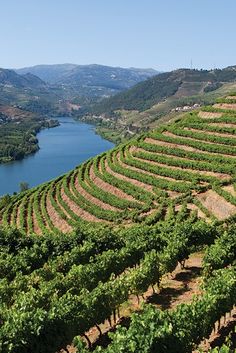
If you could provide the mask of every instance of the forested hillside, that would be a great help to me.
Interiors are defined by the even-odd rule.
[[[205,70],[199,70],[181,69],[161,74],[147,80],[135,86],[129,90],[103,101],[93,107],[92,112],[99,114],[123,109],[128,110],[134,110],[143,111],[158,103],[164,99],[174,95],[178,95],[178,97],[191,96],[198,94],[202,91],[207,92],[213,91],[220,87],[222,83],[236,81],[236,68],[234,66],[219,70],[216,69],[211,71]]]
[[[36,135],[42,128],[47,128],[56,126],[58,123],[57,121],[50,119],[46,119],[38,114],[23,110],[16,107],[5,105],[0,105],[0,163],[8,162],[15,160],[19,160],[28,155],[35,152],[39,149],[38,142]]]

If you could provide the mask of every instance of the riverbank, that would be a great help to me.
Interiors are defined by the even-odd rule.
[[[30,187],[33,187],[62,175],[80,164],[84,161],[113,147],[114,144],[104,139],[96,133],[94,126],[76,121],[71,117],[59,117],[57,119],[60,125],[52,129],[43,129],[37,134],[38,143],[40,148],[38,152],[27,156],[23,159],[0,165],[0,196],[8,193],[19,192],[19,185],[22,181],[28,183]]]
[[[33,154],[39,150],[39,146],[38,142],[37,135],[41,130],[49,128],[53,128],[59,126],[58,120],[52,119],[34,120],[36,119],[26,119],[24,120],[11,120],[0,124],[0,164],[8,163],[14,161],[21,160],[27,156]]]

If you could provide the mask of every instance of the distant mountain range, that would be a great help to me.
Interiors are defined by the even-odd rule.
[[[117,67],[112,67],[94,64],[90,65],[61,64],[59,65],[40,65],[14,70],[21,75],[32,74],[37,76],[46,82],[51,85],[66,86],[67,89],[70,88],[76,91],[78,95],[87,96],[109,96],[122,91],[131,87],[138,83],[160,73],[152,69],[123,68]]]
[[[62,64],[60,65],[40,65],[32,67],[15,70],[3,69],[0,68],[0,103],[10,105],[15,105],[21,108],[35,112],[50,115],[55,115],[67,113],[74,107],[76,108],[96,102],[105,97],[109,97],[129,88],[141,81],[159,73],[152,69],[140,69],[132,68],[128,69],[122,68],[116,68],[99,65],[84,65]]]
[[[13,86],[17,88],[27,88],[31,89],[36,88],[46,88],[46,83],[38,77],[33,74],[29,73],[26,73],[22,75],[17,74],[14,70],[2,69],[0,67],[0,84],[3,85],[8,85]]]

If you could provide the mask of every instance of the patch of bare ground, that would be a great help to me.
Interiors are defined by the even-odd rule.
[[[20,219],[21,205],[22,202],[21,202],[17,205],[17,209],[16,216],[17,214],[16,219],[16,224],[17,228],[20,228]]]
[[[224,99],[232,100],[236,100],[236,96],[228,96]]]
[[[162,167],[163,167],[174,170],[182,170],[193,173],[201,175],[212,176],[219,179],[224,180],[230,180],[231,178],[232,177],[224,173],[222,173],[207,171],[200,170],[183,167],[171,166],[166,164],[153,161],[148,161],[148,163]],[[133,156],[134,159],[142,161],[146,161],[144,159],[137,157]],[[182,160],[187,160],[189,159],[185,158],[174,157],[175,159]]]
[[[222,117],[223,114],[222,113],[214,112],[210,112],[200,111],[198,114],[200,118],[207,119],[213,119]]]
[[[35,214],[34,209],[32,213],[33,223],[33,227],[34,233],[38,234],[38,235],[42,234],[42,231],[40,227],[39,226],[36,215]]]
[[[68,219],[72,219],[71,215],[68,213],[66,209],[64,209],[64,208],[60,203],[56,194],[54,197],[58,207],[59,207],[66,217]]]
[[[137,296],[131,295],[128,301],[122,305],[119,311],[120,317],[118,320],[114,320],[114,316],[110,318],[111,326],[107,319],[103,324],[99,324],[100,334],[98,328],[96,327],[91,328],[86,334],[92,345],[92,349],[99,345],[106,347],[110,342],[109,333],[115,331],[117,324],[129,327],[130,319],[130,315],[134,312],[138,312],[141,308],[142,302],[151,303],[162,310],[167,310],[165,309],[173,310],[178,304],[191,302],[194,296],[201,294],[200,286],[201,282],[202,254],[196,253],[191,255],[185,264],[185,268],[181,268],[179,264],[172,273],[163,277],[160,290],[156,288],[154,293],[152,286],[139,298]],[[69,353],[80,353],[72,346],[67,346]],[[63,349],[60,353],[66,353]]]
[[[222,189],[230,193],[231,195],[232,193],[232,196],[236,197],[236,191],[233,185],[231,184],[232,185],[223,186]]]
[[[68,197],[65,193],[64,189],[62,187],[61,190],[61,196],[63,200],[74,213],[78,216],[87,221],[92,222],[101,222],[104,220],[99,219],[93,215],[89,213],[81,208]]]
[[[104,181],[96,176],[94,172],[93,167],[91,167],[89,172],[90,178],[95,185],[96,185],[103,190],[106,190],[106,192],[110,193],[120,198],[121,199],[125,199],[131,201],[136,201],[132,196],[127,194],[120,189]]]
[[[155,208],[153,208],[148,211],[144,212],[140,214],[141,216],[146,217],[150,216],[158,210]]]
[[[67,233],[72,231],[72,227],[65,221],[67,220],[62,219],[53,206],[51,202],[50,197],[51,196],[47,195],[47,199],[46,206],[47,212],[54,226],[59,230],[64,233]]]
[[[117,156],[120,164],[123,168],[129,169],[140,173],[141,174],[146,174],[156,178],[158,181],[158,179],[162,179],[170,181],[173,181],[177,183],[179,182],[183,182],[181,180],[177,180],[173,178],[169,177],[163,176],[149,172],[145,170],[140,169],[136,167],[128,165],[121,161],[119,153]],[[189,183],[187,180],[186,183]]]
[[[221,317],[219,321],[215,323],[214,327],[209,337],[200,343],[199,347],[197,348],[200,350],[194,350],[193,353],[206,352],[216,347],[221,347],[223,343],[224,343],[227,336],[232,332],[234,332],[234,330],[236,326],[236,308],[233,308],[231,312],[226,314],[225,317]],[[234,337],[236,337],[236,334],[234,334]]]
[[[236,104],[234,103],[230,104],[232,103],[216,103],[218,104],[214,104],[213,107],[219,109],[234,110],[236,110]]]
[[[180,138],[184,141],[190,140],[199,142],[208,144],[213,145],[218,145],[228,146],[230,145],[226,145],[222,143],[216,142],[212,142],[205,140],[198,139],[193,137],[182,136],[176,135],[168,131],[164,131],[163,134],[163,135],[168,136],[174,138]],[[200,131],[198,130],[197,130],[198,132]],[[227,137],[229,137],[228,135]]]
[[[205,214],[194,204],[190,203],[187,204],[187,209],[191,211],[197,211],[197,216],[200,218],[205,219],[207,218]],[[182,207],[182,205],[176,205],[175,208],[176,211],[180,211]]]
[[[121,211],[119,208],[115,207],[104,202],[96,198],[90,194],[85,190],[82,188],[78,181],[78,178],[76,178],[75,181],[75,186],[78,191],[80,194],[91,202],[99,207],[100,207],[105,210],[118,211],[116,212]]]
[[[144,183],[135,179],[129,178],[123,175],[117,173],[110,169],[110,167],[108,165],[107,161],[105,161],[105,164],[107,172],[112,175],[121,180],[127,181],[128,182],[132,184],[147,190],[148,191],[153,193],[153,187],[150,185]]]
[[[214,126],[221,127],[225,128],[223,127],[230,128],[236,128],[236,121],[235,119],[235,124],[231,123],[223,123],[209,122],[208,125],[212,125]]]
[[[224,220],[235,214],[236,214],[236,207],[230,203],[225,200],[222,196],[218,195],[215,191],[211,190],[208,190],[207,192],[201,193],[196,196],[202,203],[210,212],[211,213],[220,220]]]
[[[96,205],[104,209],[105,210],[113,211],[117,211],[117,212],[121,211],[121,209],[117,207],[110,205],[109,204],[102,201],[98,199],[91,195],[86,191],[79,185],[78,178],[76,181],[76,187],[77,187],[79,192],[90,201],[92,202]],[[87,181],[86,184],[88,185]],[[83,194],[82,192],[83,189]]]
[[[222,156],[228,158],[236,158],[236,156],[232,155],[229,155],[221,153],[204,151],[196,148],[191,147],[191,146],[176,144],[159,140],[151,139],[152,138],[147,138],[146,137],[145,142],[152,144],[174,148],[176,148],[191,152],[195,152],[203,154],[212,154],[213,156],[217,155]],[[179,137],[174,135],[173,135],[172,137]]]
[[[228,133],[224,133],[212,131],[202,130],[192,128],[184,127],[184,130],[186,130],[194,132],[202,132],[207,135],[219,136],[221,137],[230,138],[234,138],[235,140],[235,145],[236,143],[236,135],[234,134]]]
[[[151,144],[168,147],[172,148],[176,148],[181,149],[186,151],[195,152],[203,153],[207,153],[207,152],[194,148],[190,146],[185,145],[181,145],[173,143],[167,142],[161,140],[157,140],[152,138],[145,138],[144,142]],[[174,137],[176,137],[175,134]]]
[[[174,191],[168,190],[167,192],[170,198],[173,199],[174,199],[182,195],[182,193]]]
[[[14,224],[16,220],[13,218],[15,218],[14,215],[14,208],[16,207],[17,209],[18,205],[16,203],[13,207],[12,211],[11,209],[10,218],[9,216],[10,222],[9,221],[10,225],[13,225]],[[4,220],[0,219],[0,224],[2,224],[2,221]]]

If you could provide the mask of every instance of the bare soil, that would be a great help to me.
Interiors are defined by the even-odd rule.
[[[105,210],[118,211],[120,211],[120,209],[111,205],[108,204],[96,198],[90,194],[85,190],[82,188],[83,187],[79,184],[78,179],[77,177],[75,181],[75,186],[78,191],[80,194],[91,202]]]
[[[211,349],[217,347],[221,347],[225,340],[228,335],[232,332],[234,332],[234,330],[236,326],[236,310],[235,308],[230,312],[232,313],[227,313],[225,317],[221,317],[220,321],[216,323],[214,328],[211,333],[211,334],[206,340],[202,341],[198,348],[201,349],[201,352],[208,352],[210,348]],[[199,350],[196,350],[192,352],[195,353],[199,353]],[[234,341],[235,347],[236,349],[236,345]],[[234,334],[234,340],[235,338],[235,334]]]
[[[64,233],[67,233],[72,231],[72,227],[65,221],[67,220],[62,219],[55,209],[52,205],[49,195],[47,195],[47,203],[46,205],[48,214],[54,226],[59,230]]]
[[[205,140],[203,140],[191,137],[183,136],[176,135],[168,131],[164,131],[166,132],[163,132],[163,135],[175,138],[177,137],[182,139],[183,141],[186,140],[198,141],[198,142],[214,145],[219,145],[228,146],[230,145],[226,145],[222,143],[217,142],[216,144],[216,142],[212,142]],[[195,130],[198,131],[199,133],[199,130]]]
[[[216,192],[212,190],[209,190],[204,193],[199,194],[196,196],[209,211],[220,220],[224,220],[228,218],[232,215],[236,214],[236,207],[230,203],[226,201],[223,197],[219,196]]]
[[[112,175],[122,180],[130,182],[132,184],[145,189],[148,191],[153,192],[153,187],[150,185],[144,183],[135,179],[129,178],[128,177],[117,173],[110,169],[110,167],[108,165],[107,160],[105,163],[107,172]]]
[[[160,176],[160,175],[149,172],[145,170],[140,169],[136,167],[131,166],[122,162],[120,159],[119,155],[118,154],[118,158],[120,165],[124,168],[129,169],[140,173],[141,174],[146,174],[156,178],[157,179],[162,179],[170,181],[173,181],[177,183],[182,181],[177,180],[173,178],[164,176]],[[187,180],[186,183],[188,183]]]
[[[223,186],[222,189],[230,193],[231,195],[232,193],[232,196],[236,197],[236,190],[235,190],[233,185],[231,184],[232,185]]]
[[[39,234],[39,235],[42,234],[41,228],[39,227],[38,222],[36,216],[34,212],[34,209],[32,213],[33,219],[33,225],[34,233]]]
[[[176,144],[159,140],[151,139],[152,138],[149,138],[145,139],[145,142],[152,144],[160,145],[168,147],[181,149],[187,151],[200,153],[205,154],[209,154],[223,156],[229,158],[236,158],[236,156],[224,154],[222,153],[211,152],[205,151],[185,145]],[[173,135],[172,137],[178,137],[174,135]]]
[[[231,123],[223,123],[209,122],[208,125],[212,125],[214,126],[221,127],[225,128],[223,127],[230,128],[236,128],[236,118],[235,120],[235,124]],[[234,136],[235,138],[235,135]]]
[[[223,114],[222,113],[208,112],[200,111],[198,115],[200,115],[198,116],[204,119],[213,119],[222,117]]]
[[[214,104],[213,107],[216,108],[221,109],[232,110],[236,110],[236,105],[234,102],[233,104],[227,103],[216,103],[218,104]]]
[[[183,167],[171,166],[166,164],[153,161],[148,161],[148,163],[162,167],[163,167],[175,170],[181,170],[188,171],[192,173],[209,176],[212,176],[222,180],[228,180],[232,177],[224,173],[222,173],[207,171],[194,169]],[[187,161],[189,159],[185,158],[175,157],[174,155],[173,159],[183,160]],[[133,158],[141,161],[145,161],[141,158],[133,156]]]
[[[65,193],[63,188],[61,188],[61,194],[62,198],[68,205],[71,210],[78,216],[87,221],[92,222],[101,222],[102,220],[89,213],[81,208],[70,199]]]
[[[198,217],[204,219],[206,219],[207,218],[205,214],[194,204],[190,203],[187,204],[187,209],[193,211],[195,211],[196,209]],[[175,208],[176,211],[180,211],[182,206],[183,205],[176,205]]]
[[[120,198],[121,199],[125,199],[131,201],[136,201],[132,196],[127,194],[118,188],[104,181],[96,176],[94,172],[93,167],[91,167],[90,170],[90,178],[94,184],[98,186],[100,188]]]
[[[161,289],[155,289],[155,293],[151,287],[144,293],[143,298],[131,295],[127,303],[123,304],[120,309],[120,319],[115,322],[113,318],[111,318],[112,328],[107,320],[102,324],[98,325],[103,333],[101,337],[96,327],[91,328],[86,334],[91,342],[93,348],[99,345],[106,347],[110,342],[108,335],[109,332],[114,332],[117,325],[129,326],[130,320],[130,315],[134,312],[140,311],[143,302],[150,303],[165,311],[166,309],[173,310],[178,304],[191,302],[194,296],[201,294],[200,285],[201,284],[202,254],[196,253],[191,255],[185,264],[185,268],[183,270],[179,264],[171,274],[167,274],[163,279],[161,283]],[[70,353],[74,353],[78,351],[72,346],[68,346],[67,348]],[[63,349],[60,353],[66,353]]]
[[[228,138],[235,138],[236,141],[236,135],[234,134],[226,133],[214,132],[205,130],[201,130],[192,128],[184,127],[184,130],[188,130],[194,132],[204,132],[204,134],[209,135],[218,136]],[[236,142],[235,143],[236,145]]]

